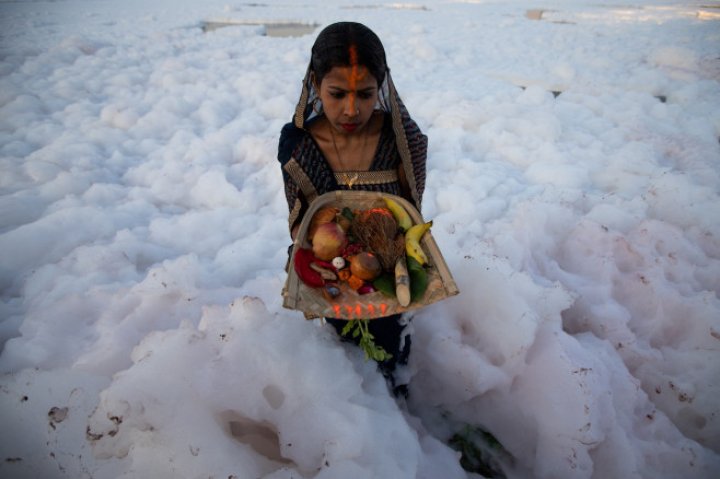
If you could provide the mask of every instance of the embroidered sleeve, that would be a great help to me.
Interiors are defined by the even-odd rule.
[[[420,203],[422,201],[426,180],[426,167],[427,155],[428,137],[424,135],[416,123],[408,117],[405,121],[405,126],[408,145],[411,154],[411,158],[417,193]]]
[[[287,124],[281,131],[278,150],[278,161],[280,161],[286,199],[288,204],[289,218],[289,230],[292,231],[293,226],[301,219],[307,206],[302,194],[300,187],[284,167],[290,161],[292,153],[300,138],[298,130],[291,124]]]
[[[301,193],[299,188],[290,175],[283,170],[283,175],[285,195],[288,204],[289,220],[289,228],[291,230],[295,222],[299,217],[302,206],[302,202],[300,198]]]

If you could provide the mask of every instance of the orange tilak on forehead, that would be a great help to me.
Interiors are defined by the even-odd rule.
[[[360,72],[358,60],[357,50],[355,45],[351,45],[349,48],[350,62],[351,69],[350,71],[350,75],[348,79],[351,89],[356,89],[359,82],[365,78],[367,74],[367,70],[364,68]]]
[[[367,69],[363,68],[362,71],[359,68],[357,50],[355,45],[350,45],[349,49],[350,63],[351,68],[348,79],[348,84],[349,84],[351,100],[352,100],[357,91],[357,87],[358,83],[366,77],[367,73]]]

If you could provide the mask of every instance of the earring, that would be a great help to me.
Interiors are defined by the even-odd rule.
[[[320,103],[320,101],[319,97],[316,97],[312,102],[311,104],[313,112],[317,113],[315,114],[320,114],[322,111],[322,106],[318,107],[318,103]]]

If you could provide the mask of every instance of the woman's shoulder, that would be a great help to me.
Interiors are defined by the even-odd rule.
[[[298,128],[294,123],[290,122],[285,124],[281,130],[278,149],[278,159],[282,165],[288,162],[294,150],[297,145],[308,132],[302,128]]]

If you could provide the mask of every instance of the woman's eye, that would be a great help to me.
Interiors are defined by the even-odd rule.
[[[344,98],[345,94],[342,92],[334,92],[329,94],[336,99],[340,99]]]
[[[361,99],[369,99],[372,97],[372,93],[368,92],[360,92],[357,96]]]

